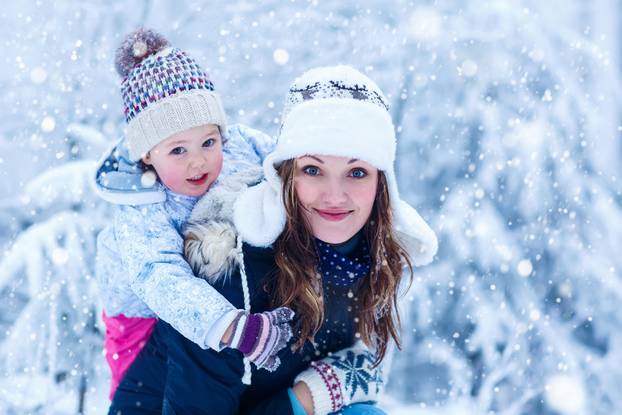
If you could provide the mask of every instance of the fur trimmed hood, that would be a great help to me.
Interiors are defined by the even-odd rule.
[[[153,170],[148,168],[141,162],[135,162],[131,160],[126,139],[119,139],[103,156],[97,165],[92,177],[91,184],[97,195],[107,202],[118,205],[142,205],[162,202],[166,200],[165,188],[159,181]],[[249,164],[254,165],[260,165],[265,157],[274,148],[274,138],[259,131],[240,124],[233,124],[223,131],[223,167],[217,182],[248,168]]]
[[[261,168],[255,165],[249,164],[246,168],[220,182],[198,201],[194,208],[184,231],[184,253],[196,276],[203,278],[213,284],[223,277],[227,278],[238,264],[241,255],[239,251],[238,236],[233,223],[233,207],[237,196],[249,186],[253,186],[262,180],[263,172]]]

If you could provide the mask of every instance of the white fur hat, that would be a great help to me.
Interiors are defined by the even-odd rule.
[[[236,201],[234,213],[235,225],[244,240],[255,246],[268,246],[274,242],[284,229],[286,217],[282,196],[282,184],[275,167],[286,160],[306,155],[326,155],[356,158],[369,163],[385,173],[394,217],[394,226],[398,236],[409,252],[415,265],[425,265],[431,261],[437,250],[437,239],[435,234],[414,208],[400,198],[393,165],[396,151],[396,137],[386,98],[375,83],[357,70],[347,66],[314,68],[296,79],[290,88],[282,118],[281,132],[275,149],[263,162],[265,181],[246,190]]]

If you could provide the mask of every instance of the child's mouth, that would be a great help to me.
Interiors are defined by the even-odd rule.
[[[208,173],[206,173],[202,175],[198,175],[191,178],[187,179],[188,182],[194,185],[201,185],[205,183],[207,181],[208,177]]]

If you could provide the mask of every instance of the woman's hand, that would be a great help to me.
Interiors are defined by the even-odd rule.
[[[313,401],[312,397],[311,392],[308,386],[305,382],[297,382],[292,389],[298,400],[304,409],[307,415],[314,415]]]
[[[312,411],[307,414],[323,415],[338,411],[342,408],[355,403],[368,402],[376,402],[381,389],[382,381],[381,365],[374,367],[375,356],[361,341],[352,347],[338,351],[332,355],[320,360],[312,362],[309,368],[300,373],[295,380],[295,385],[304,385],[308,391],[312,401]]]

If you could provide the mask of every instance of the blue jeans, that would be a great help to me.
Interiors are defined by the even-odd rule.
[[[340,411],[334,414],[347,415],[386,415],[386,413],[375,405],[363,403],[353,404],[348,406],[344,408]]]

